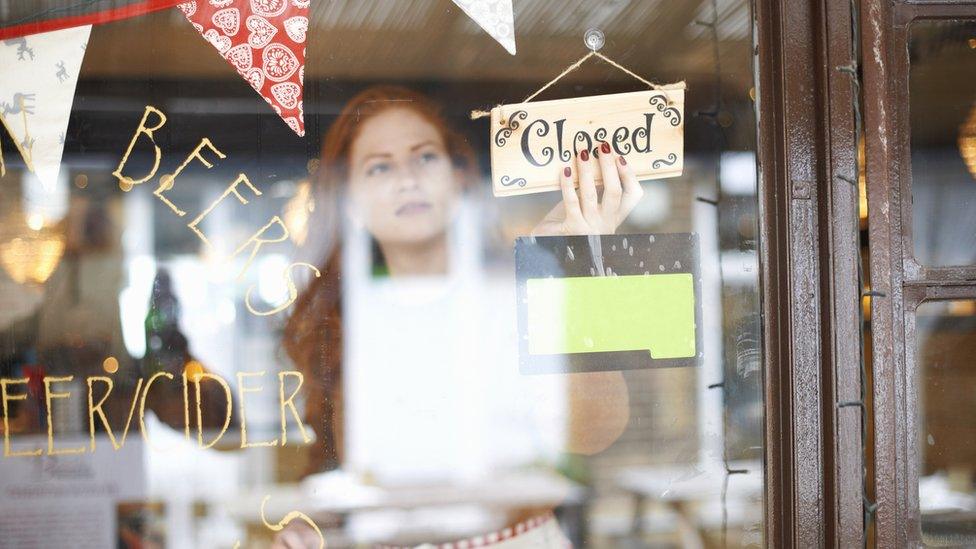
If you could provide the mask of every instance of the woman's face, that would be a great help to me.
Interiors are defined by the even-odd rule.
[[[453,164],[440,131],[419,114],[408,108],[391,108],[372,117],[363,124],[350,152],[350,180],[349,185],[352,213],[382,245],[411,244],[427,241],[443,234],[454,212],[460,193],[460,175]]]

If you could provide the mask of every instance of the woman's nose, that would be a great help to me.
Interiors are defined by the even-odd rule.
[[[401,171],[401,175],[398,179],[398,190],[403,191],[414,190],[420,187],[420,178],[415,169],[411,167]]]

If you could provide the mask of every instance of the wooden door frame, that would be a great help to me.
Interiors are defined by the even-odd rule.
[[[933,268],[921,266],[915,258],[912,237],[912,204],[909,102],[909,33],[912,22],[925,19],[976,18],[976,1],[931,1],[910,3],[902,0],[861,0],[861,44],[865,52],[864,73],[865,128],[865,152],[869,221],[870,271],[876,297],[871,301],[874,394],[874,477],[876,506],[876,538],[878,547],[918,546],[921,542],[918,484],[919,465],[915,441],[918,433],[914,319],[916,307],[926,300],[976,298],[976,267]]]
[[[826,0],[755,0],[756,62],[760,207],[766,420],[765,425],[765,545],[771,547],[855,547],[863,545],[861,354],[858,220],[856,103],[858,74],[855,37],[857,20],[851,3]]]

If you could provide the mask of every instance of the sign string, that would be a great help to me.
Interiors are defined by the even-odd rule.
[[[521,103],[527,103],[531,101],[547,89],[570,73],[577,69],[588,60],[593,57],[597,57],[609,64],[640,81],[655,90],[664,90],[671,85],[662,85],[656,84],[644,78],[604,55],[595,50],[591,51],[566,68],[561,73],[537,90],[524,99]],[[471,120],[476,120],[491,115],[491,111],[479,110],[473,110],[470,114]]]

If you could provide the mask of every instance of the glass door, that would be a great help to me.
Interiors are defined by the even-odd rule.
[[[134,547],[307,547],[418,546],[422,544],[609,547],[656,545],[757,547],[765,544],[766,439],[757,152],[756,15],[747,1],[516,1],[510,26],[506,3],[435,0],[286,1],[199,0],[180,4],[121,2],[112,10],[50,2],[0,2],[0,120],[4,174],[0,180],[0,368],[2,382],[4,455],[0,460],[0,540],[13,546]],[[530,136],[556,185],[551,192],[497,196],[492,193],[499,136],[488,119],[471,120],[470,111],[521,103],[592,49],[619,66],[592,56],[528,103],[649,91],[648,84],[685,83],[681,170],[667,178],[645,177],[628,155],[663,120],[664,107],[647,113],[647,127],[556,141],[557,124]],[[562,118],[585,117],[585,102],[576,102]],[[55,96],[39,82],[73,86]]]

